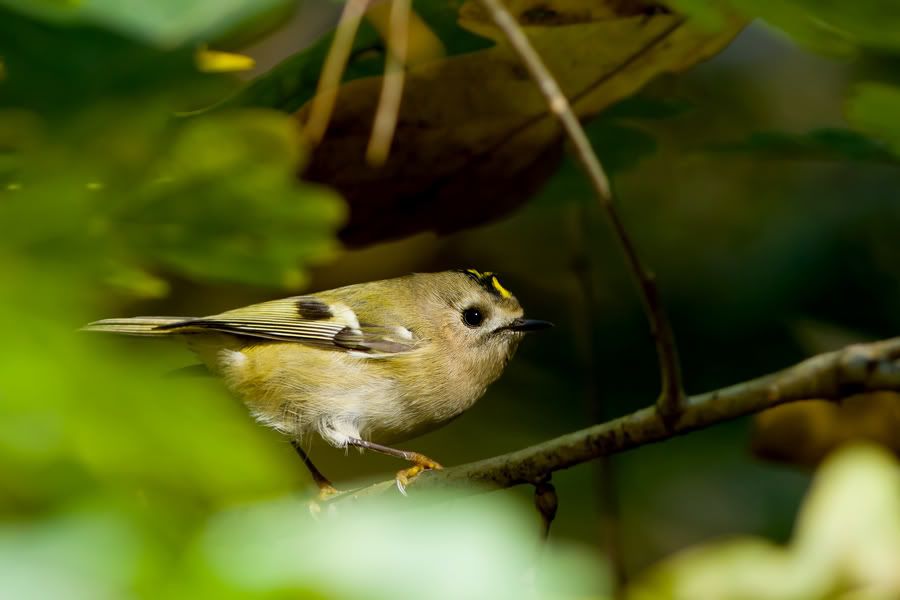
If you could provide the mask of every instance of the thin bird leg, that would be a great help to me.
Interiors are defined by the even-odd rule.
[[[323,501],[339,492],[332,484],[315,466],[310,459],[307,453],[298,441],[292,439],[291,445],[299,456],[310,473],[319,490],[318,499]]]
[[[350,438],[348,442],[349,445],[378,452],[386,455],[402,459],[413,463],[412,467],[398,471],[396,475],[396,480],[397,486],[401,493],[406,494],[406,487],[412,479],[425,470],[439,470],[443,468],[439,463],[420,453],[402,450],[397,449],[360,439]]]

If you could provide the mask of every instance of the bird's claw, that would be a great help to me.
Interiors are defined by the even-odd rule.
[[[443,469],[442,465],[426,457],[422,456],[414,465],[406,469],[400,470],[395,477],[395,481],[399,492],[404,496],[408,495],[406,489],[410,482],[418,476],[422,472],[426,470],[439,470]]]

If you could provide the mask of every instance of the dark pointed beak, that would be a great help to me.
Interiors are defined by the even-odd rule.
[[[518,318],[507,324],[497,329],[496,331],[509,330],[519,332],[530,332],[550,328],[554,326],[551,322],[542,320]]]

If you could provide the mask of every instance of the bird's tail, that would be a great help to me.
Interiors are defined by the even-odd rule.
[[[170,326],[190,319],[183,317],[135,317],[131,318],[118,318],[101,320],[90,323],[83,327],[81,331],[92,331],[144,336],[155,336],[160,337],[170,335],[176,331],[169,329],[165,329],[164,326]]]

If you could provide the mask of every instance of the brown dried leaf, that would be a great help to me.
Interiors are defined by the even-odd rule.
[[[341,87],[328,133],[314,153],[304,177],[337,187],[349,201],[353,212],[342,238],[351,245],[361,245],[427,230],[449,232],[480,224],[508,213],[522,203],[554,170],[561,153],[561,130],[547,113],[543,98],[500,34],[474,1],[469,0],[460,9],[461,26],[498,42],[492,48],[416,65],[409,68],[390,158],[381,168],[366,165],[365,154],[383,78],[354,79]],[[682,71],[720,51],[740,30],[744,22],[733,17],[723,29],[713,32],[697,28],[683,18],[646,3],[633,0],[515,0],[510,6],[571,101],[576,112],[583,119],[630,95],[659,73]],[[309,102],[296,113],[302,123],[309,111]]]

